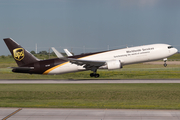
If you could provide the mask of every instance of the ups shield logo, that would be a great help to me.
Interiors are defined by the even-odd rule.
[[[24,58],[24,49],[22,48],[17,48],[13,50],[14,59],[20,61]]]

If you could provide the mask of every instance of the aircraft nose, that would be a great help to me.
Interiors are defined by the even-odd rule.
[[[175,51],[176,54],[178,51],[179,50],[175,48],[174,52]]]
[[[179,50],[175,48],[175,52],[177,53],[178,51]]]

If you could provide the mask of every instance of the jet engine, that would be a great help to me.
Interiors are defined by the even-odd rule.
[[[111,70],[118,69],[122,68],[121,61],[119,60],[113,60],[111,61],[107,61],[106,63],[108,70]]]

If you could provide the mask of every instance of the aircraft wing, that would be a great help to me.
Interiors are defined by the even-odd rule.
[[[92,70],[93,68],[97,68],[96,69],[100,67],[101,66],[102,66],[107,62],[105,61],[101,61],[87,60],[77,59],[69,58],[65,58],[73,64],[76,64],[84,67],[84,68]]]

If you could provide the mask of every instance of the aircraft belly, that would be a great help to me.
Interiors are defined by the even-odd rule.
[[[68,63],[68,64],[60,66],[52,70],[48,73],[48,75],[53,74],[60,74],[73,72],[77,72],[78,70],[78,66],[77,65]]]

